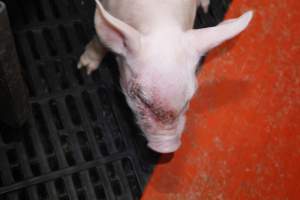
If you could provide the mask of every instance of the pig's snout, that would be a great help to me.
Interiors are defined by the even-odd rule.
[[[176,151],[181,145],[181,137],[184,127],[185,121],[185,117],[181,116],[178,122],[174,128],[170,129],[165,129],[161,127],[152,129],[152,131],[150,132],[145,131],[145,135],[148,141],[148,147],[157,152],[162,153],[171,153]]]
[[[169,153],[174,152],[180,147],[181,143],[181,134],[183,130],[184,126],[184,117],[174,116],[171,114],[169,114],[173,112],[165,112],[160,109],[157,110],[145,109],[149,112],[144,112],[143,119],[140,120],[140,124],[145,133],[146,137],[148,141],[148,146],[153,150],[160,153]]]
[[[148,147],[157,152],[162,153],[170,153],[174,152],[180,147],[181,143],[180,136],[179,139],[176,135],[171,137],[165,137],[167,136],[161,137],[159,136],[155,138],[147,138],[148,140]]]

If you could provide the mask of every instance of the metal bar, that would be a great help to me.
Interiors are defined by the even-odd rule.
[[[12,126],[19,126],[23,124],[28,118],[30,113],[29,98],[27,86],[25,84],[22,75],[20,63],[19,63],[14,41],[10,26],[5,4],[0,1],[0,92],[0,120]]]
[[[60,170],[47,174],[22,181],[8,186],[2,187],[0,189],[0,195],[22,189],[23,188],[29,187],[29,186],[41,183],[48,182],[55,179],[60,178],[60,177],[69,175],[85,170],[95,167],[97,167],[106,163],[121,159],[127,156],[127,152],[123,152],[125,153],[117,154],[116,156],[104,158],[84,163],[83,164],[72,167],[67,168]]]

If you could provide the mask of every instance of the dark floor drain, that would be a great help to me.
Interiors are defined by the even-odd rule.
[[[139,199],[148,177],[151,173],[154,165],[157,161],[158,155],[146,148],[145,141],[134,124],[131,114],[119,89],[117,81],[117,66],[111,54],[106,57],[100,69],[90,76],[76,69],[76,64],[79,56],[85,45],[94,33],[93,24],[94,0],[27,0],[6,0],[12,26],[27,85],[30,91],[31,99],[32,113],[28,123],[19,129],[10,128],[4,125],[0,125],[0,200],[57,200],[86,200]],[[220,0],[212,0],[211,12],[206,15],[199,9],[198,16],[202,21],[198,20],[195,26],[200,27],[216,24],[221,21],[230,1]]]

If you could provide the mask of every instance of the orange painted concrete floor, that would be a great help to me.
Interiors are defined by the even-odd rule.
[[[255,11],[255,16],[248,29],[238,37],[228,42],[210,53],[199,76],[199,90],[192,103],[188,113],[186,130],[183,139],[183,146],[171,159],[170,155],[162,155],[160,163],[156,168],[143,196],[142,200],[233,200],[237,199],[266,200],[300,200],[300,0],[234,0],[226,18],[237,17],[245,11],[251,9]]]

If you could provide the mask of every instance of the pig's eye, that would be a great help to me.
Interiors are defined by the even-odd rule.
[[[138,83],[134,82],[130,82],[129,85],[129,95],[130,97],[135,99],[141,92],[141,90],[142,92],[141,87]]]

